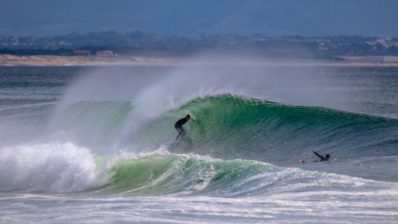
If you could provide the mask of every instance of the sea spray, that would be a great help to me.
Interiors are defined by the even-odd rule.
[[[98,170],[93,156],[89,150],[78,146],[72,143],[46,143],[44,144],[27,144],[4,147],[0,149],[0,191],[16,191],[39,192],[76,192],[90,189],[98,184]]]

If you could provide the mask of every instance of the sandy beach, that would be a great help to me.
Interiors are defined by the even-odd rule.
[[[25,56],[21,56],[2,54],[0,57],[0,66],[102,66],[129,65],[133,66],[158,65],[160,66],[174,63],[170,58],[150,57],[115,57],[109,58],[93,56],[63,56],[43,55]]]
[[[46,55],[20,56],[4,54],[0,54],[0,66],[170,66],[182,64],[192,64],[190,61],[190,57],[163,57],[133,56],[111,57],[85,56],[60,56]],[[340,60],[314,59],[281,59],[259,58],[252,58],[241,61],[238,57],[232,61],[234,65],[241,63],[248,65],[252,64],[257,65],[284,66],[321,66],[356,67],[398,67],[398,57],[392,56],[386,56],[384,57],[371,58],[367,57],[344,57]],[[212,65],[210,64],[218,65],[224,63],[231,63],[230,59],[226,60],[220,59],[215,60],[205,60],[200,64]],[[196,62],[192,65],[201,65]]]

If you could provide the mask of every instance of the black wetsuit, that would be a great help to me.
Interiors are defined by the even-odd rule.
[[[180,136],[184,136],[186,131],[185,130],[183,127],[183,125],[189,121],[190,117],[186,117],[184,118],[183,118],[177,121],[174,126],[175,128],[178,132],[178,136],[176,138],[177,140]]]
[[[317,153],[318,152],[313,152],[314,154],[320,158],[319,162],[325,161],[329,161],[329,158],[327,157],[325,157]]]

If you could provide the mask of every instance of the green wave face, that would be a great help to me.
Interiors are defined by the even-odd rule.
[[[246,179],[255,175],[267,171],[280,170],[274,166],[268,164],[245,160],[234,160],[226,161],[210,159],[196,156],[171,154],[153,154],[144,157],[120,160],[116,162],[108,174],[110,180],[106,190],[116,193],[120,193],[136,195],[160,195],[176,193],[190,195],[194,194],[223,195],[230,195],[241,193],[234,188],[234,185],[241,183]]]
[[[85,143],[106,146],[121,140],[133,145],[135,150],[155,149],[167,144],[170,151],[183,153],[192,152],[227,159],[243,158],[271,162],[290,162],[299,159],[313,159],[312,150],[329,152],[336,156],[340,153],[346,157],[386,155],[395,155],[398,144],[398,121],[396,120],[344,112],[324,108],[300,106],[290,106],[262,100],[226,95],[220,95],[194,99],[178,108],[165,112],[156,119],[147,121],[132,133],[126,139],[122,139],[122,132],[129,128],[127,120],[133,112],[133,106],[127,102],[106,101],[102,102],[82,102],[74,104],[66,110],[61,121],[63,127],[67,130],[71,131]],[[178,142],[173,142],[177,134],[173,124],[179,119],[185,116],[189,114],[194,118],[184,126],[187,130],[187,135]]]
[[[167,143],[177,135],[173,125],[175,121],[187,114],[191,114],[195,118],[185,125],[188,134],[177,146],[170,148],[182,152],[189,150],[200,153],[205,153],[224,158],[246,158],[266,161],[291,160],[291,155],[306,151],[334,148],[344,150],[346,155],[361,153],[377,153],[377,149],[383,149],[383,155],[394,153],[397,144],[398,130],[398,121],[394,120],[351,113],[342,112],[330,109],[300,106],[289,106],[261,100],[251,99],[226,95],[202,98],[191,101],[177,109],[165,113],[158,119],[147,124],[142,130],[136,141],[141,142],[145,145],[155,146]]]
[[[321,172],[315,172],[294,168],[281,167],[258,161],[237,159],[233,160],[217,160],[202,156],[186,154],[168,154],[156,152],[149,155],[130,158],[120,159],[115,162],[107,174],[107,185],[100,189],[100,193],[139,196],[153,196],[166,195],[193,196],[197,195],[204,196],[227,197],[240,197],[273,195],[277,192],[301,192],[314,190],[314,186],[318,190],[340,190],[344,192],[355,191],[363,184],[369,187],[376,183],[357,178]]]

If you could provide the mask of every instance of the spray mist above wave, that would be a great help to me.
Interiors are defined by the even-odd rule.
[[[167,110],[177,107],[194,98],[217,94],[230,94],[243,95],[278,102],[303,105],[328,106],[327,103],[334,104],[332,100],[335,96],[328,96],[325,88],[335,82],[320,69],[306,70],[298,67],[286,68],[258,65],[252,66],[250,62],[253,59],[218,56],[223,58],[222,63],[206,63],[212,60],[221,60],[213,56],[194,58],[181,65],[175,67],[126,69],[118,68],[110,68],[100,69],[85,73],[82,78],[69,88],[59,106],[61,108],[79,101],[89,100],[108,101],[130,101],[136,108],[136,116],[144,118],[149,117],[155,117]]]
[[[284,103],[299,105],[312,105],[338,108],[338,99],[343,98],[337,93],[330,94],[328,87],[334,80],[323,73],[322,69],[308,70],[296,67],[277,67],[252,64],[250,58],[229,57],[217,56],[196,57],[179,66],[158,68],[148,67],[133,68],[129,69],[113,68],[100,69],[87,72],[68,89],[59,104],[50,125],[50,130],[56,130],[63,129],[63,124],[58,122],[65,110],[73,104],[83,101],[118,101],[129,102],[134,107],[134,111],[130,113],[127,119],[127,124],[121,139],[125,139],[148,121],[156,118],[166,111],[176,108],[189,101],[196,98],[222,94],[228,94],[244,96]],[[218,61],[223,57],[222,63],[207,63],[213,60]]]

